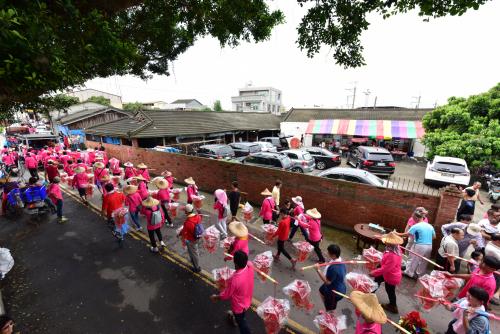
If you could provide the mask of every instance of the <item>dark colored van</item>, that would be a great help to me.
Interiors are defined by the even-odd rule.
[[[394,173],[396,165],[392,156],[390,152],[384,148],[376,147],[363,146],[359,146],[352,151],[348,157],[347,163],[356,168],[357,168],[369,171],[374,174],[383,175],[391,175]]]

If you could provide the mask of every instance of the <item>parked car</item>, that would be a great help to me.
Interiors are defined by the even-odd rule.
[[[341,180],[358,183],[366,184],[379,187],[391,187],[392,183],[387,180],[384,180],[373,174],[367,171],[356,169],[341,167],[331,168],[322,172],[318,174],[318,176],[332,179]]]
[[[424,180],[424,184],[429,185],[433,184],[436,185],[443,185],[454,184],[468,187],[470,180],[470,171],[465,160],[458,158],[452,157],[434,156],[432,161],[428,162],[425,173]]]
[[[290,148],[287,140],[286,137],[263,137],[265,138],[260,138],[260,141],[266,142],[270,143],[277,148],[277,151],[286,150]]]
[[[291,170],[292,166],[292,162],[288,156],[279,153],[265,152],[259,152],[251,154],[243,159],[242,162],[244,164],[272,168],[282,169],[287,170]]]
[[[311,154],[315,161],[315,165],[318,170],[323,170],[341,165],[341,156],[326,149],[319,147],[305,147],[304,150]]]
[[[223,144],[210,144],[208,145],[204,145],[200,146],[196,153],[197,156],[215,159],[223,159],[232,158],[236,156],[233,150],[230,146]]]
[[[258,144],[250,142],[235,142],[228,145],[233,149],[234,152],[236,157],[241,157],[246,156],[252,153],[260,152],[262,148]]]
[[[347,163],[356,168],[366,170],[372,172],[373,174],[386,175],[391,175],[394,173],[396,165],[393,158],[391,154],[387,149],[379,147],[362,146],[358,146],[348,155]]]
[[[279,152],[289,157],[292,163],[292,168],[290,169],[294,172],[304,173],[308,173],[313,171],[315,166],[315,161],[309,152],[301,149],[289,149],[291,150],[286,150]]]
[[[48,130],[46,125],[39,125],[35,128],[35,132],[39,134],[50,134],[52,133],[49,129]]]
[[[266,152],[277,152],[277,148],[272,144],[269,142],[258,141],[254,143],[258,144],[261,148],[261,151]]]

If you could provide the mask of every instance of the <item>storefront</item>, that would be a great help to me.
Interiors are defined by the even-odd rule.
[[[421,155],[422,145],[419,144],[418,139],[422,138],[425,132],[420,121],[402,121],[380,120],[360,120],[338,119],[329,119],[325,120],[310,120],[305,134],[312,137],[310,139],[313,146],[324,145],[327,147],[334,147],[337,140],[344,150],[360,145],[375,146],[385,147],[392,152],[401,156],[406,155],[413,156],[414,154]]]

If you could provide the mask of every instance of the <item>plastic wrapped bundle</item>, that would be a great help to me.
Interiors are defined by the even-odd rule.
[[[158,192],[157,190],[151,191],[150,189],[149,194],[155,199],[159,199],[157,198],[158,196]]]
[[[346,323],[346,315],[335,316],[334,312],[328,312],[320,311],[320,314],[315,317],[313,321],[315,325],[319,330],[319,334],[338,334],[347,328]]]
[[[265,240],[266,244],[271,245],[272,245],[273,242],[275,238],[274,235],[278,228],[275,225],[271,224],[264,224],[262,227],[265,233]]]
[[[383,254],[383,253],[379,251],[372,247],[371,247],[367,249],[364,249],[362,254],[364,259],[369,263],[365,264],[366,268],[370,271],[376,269],[381,262]]]
[[[66,173],[60,173],[60,179],[62,183],[66,183],[67,185],[67,180],[68,174]]]
[[[86,195],[90,197],[93,196],[94,190],[94,185],[90,183],[89,183],[86,188]]]
[[[290,297],[293,303],[296,307],[304,309],[308,311],[312,309],[314,306],[311,302],[310,298],[311,290],[310,286],[308,282],[304,280],[295,280],[291,283],[283,288],[283,292]]]
[[[183,190],[183,188],[175,188],[171,190],[171,196],[174,201],[178,201],[180,197],[180,194]]]
[[[304,262],[308,257],[314,248],[311,244],[305,241],[301,241],[293,243],[294,247],[297,249],[298,253],[297,258],[297,262]]]
[[[205,198],[205,196],[201,195],[199,196],[192,196],[193,204],[194,208],[198,210],[200,210],[201,209],[203,205],[203,201]]]
[[[220,268],[214,269],[212,271],[213,277],[219,291],[221,292],[225,289],[227,285],[227,281],[231,278],[235,271],[235,270],[231,269],[228,267],[222,267],[224,268]]]
[[[257,314],[262,318],[264,322],[265,328],[267,334],[277,334],[284,325],[287,320],[290,309],[290,305],[288,300],[284,299],[276,299],[270,296],[268,296],[256,310]]]
[[[173,219],[174,218],[177,216],[177,211],[179,204],[180,203],[169,203],[169,209],[168,207],[170,217]]]
[[[246,202],[242,210],[243,214],[243,216],[244,220],[248,222],[249,221],[253,218],[253,210],[254,210],[252,206],[249,202]]]
[[[86,175],[88,175],[88,182],[93,184],[94,182],[94,174],[90,173]]]
[[[120,180],[120,176],[112,176],[111,179],[112,182],[115,187],[117,187],[119,184]]]
[[[267,251],[256,255],[256,256],[253,262],[254,266],[259,270],[265,274],[269,275],[271,271],[271,267],[273,260],[273,256],[271,251]],[[257,272],[258,275],[261,281],[264,282],[266,281],[266,277]]]
[[[367,275],[365,274],[354,272],[349,272],[346,276],[346,280],[349,284],[353,290],[360,291],[366,293],[370,293],[377,289],[378,285],[374,280]]]
[[[138,182],[136,181],[138,180],[132,177],[126,180],[128,184],[132,185],[137,186]]]
[[[220,247],[225,249],[225,251],[228,251],[231,246],[234,242],[235,241],[235,237],[234,236],[231,236],[227,237],[220,242]]]
[[[127,218],[128,210],[126,207],[122,207],[113,211],[112,214],[113,219],[116,226],[120,226],[127,222]]]
[[[65,179],[65,183],[70,186],[72,185],[74,176],[67,176]]]
[[[202,238],[203,240],[203,245],[206,250],[210,253],[214,253],[216,251],[218,242],[220,237],[220,233],[218,229],[213,225],[209,227],[205,230],[205,231]]]
[[[435,277],[427,274],[417,279],[423,287],[417,292],[417,295],[424,297],[440,299],[445,298],[449,291],[444,287],[444,282],[441,278]],[[429,310],[440,303],[437,301],[433,301],[421,298],[418,299],[422,302],[422,306],[424,310]]]
[[[455,278],[449,277],[445,275],[445,272],[441,271],[434,270],[429,274],[433,277],[435,277],[442,280],[443,281],[443,285],[446,290],[446,293],[445,298],[450,298],[454,296],[456,290],[457,290],[464,284],[464,280],[459,278]]]

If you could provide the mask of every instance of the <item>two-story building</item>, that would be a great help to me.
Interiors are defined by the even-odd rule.
[[[282,104],[282,92],[276,88],[270,87],[256,87],[249,85],[247,87],[239,89],[239,95],[231,98],[233,110],[243,112],[267,112],[278,116],[281,112]]]

